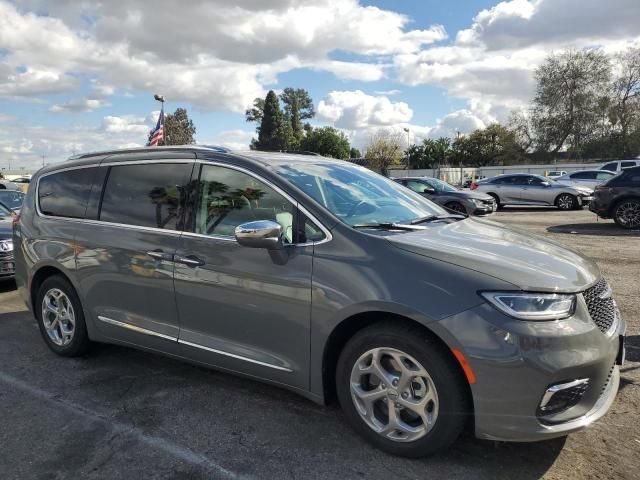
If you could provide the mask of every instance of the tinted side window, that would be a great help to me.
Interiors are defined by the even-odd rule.
[[[90,168],[82,168],[54,173],[43,177],[39,180],[38,193],[38,199],[40,211],[46,215],[57,216],[71,218],[84,218],[87,203],[95,175],[97,171],[97,167]]]
[[[624,161],[622,162],[621,163],[621,168],[628,168],[636,166],[636,162],[634,161]]]
[[[210,165],[203,165],[201,172],[196,205],[195,232],[206,235],[217,235],[233,237],[237,226],[243,223],[259,220],[269,220],[279,223],[282,227],[285,240],[292,244],[294,240],[294,221],[295,209],[294,205],[273,189],[252,176],[229,168]]]
[[[513,184],[518,185],[529,185],[534,177],[526,176],[522,175],[524,176],[518,176],[514,177],[514,179]]]
[[[617,170],[617,162],[611,162],[607,164],[605,164],[602,168],[601,166],[601,170],[608,170],[614,172],[618,171]]]
[[[571,175],[572,180],[573,179],[595,179],[596,177],[596,172],[578,172]]]
[[[501,185],[508,184],[513,184],[514,180],[515,177],[511,176],[506,176],[508,177],[502,177],[495,179],[492,183]]]
[[[425,190],[425,186],[427,185],[421,181],[414,180],[410,180],[406,182],[406,186],[413,191],[419,193],[423,193]]]
[[[189,163],[184,164],[147,164],[112,166],[109,171],[101,205],[99,219],[102,221],[140,226],[176,230],[182,229],[182,224],[180,220],[183,215],[184,206],[189,187],[189,182],[193,165]]]

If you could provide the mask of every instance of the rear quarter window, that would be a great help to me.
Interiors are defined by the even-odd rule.
[[[38,183],[37,199],[40,212],[45,215],[72,218],[84,218],[88,199],[96,172],[98,167],[81,168],[53,173],[41,177]]]

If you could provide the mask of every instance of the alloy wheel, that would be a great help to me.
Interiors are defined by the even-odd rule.
[[[385,438],[398,442],[412,442],[426,435],[434,426],[438,416],[438,397],[434,382],[428,372],[416,359],[404,352],[391,348],[374,348],[361,355],[355,363],[351,371],[350,386],[352,400],[361,419],[373,430]]]
[[[62,290],[54,288],[47,291],[43,297],[42,306],[42,320],[44,328],[48,336],[55,345],[60,346],[67,346],[73,339],[75,328],[75,313],[70,299]]]
[[[563,194],[558,198],[557,203],[558,207],[563,210],[570,210],[574,208],[574,203],[575,201],[573,196],[569,194]]]
[[[627,228],[636,228],[640,227],[640,202],[636,201],[625,201],[616,208],[616,217],[619,224]]]

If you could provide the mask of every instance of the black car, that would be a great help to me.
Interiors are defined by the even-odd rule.
[[[0,190],[0,204],[1,204],[11,210],[16,212],[20,210],[25,196],[23,192],[15,190]]]
[[[413,191],[450,210],[471,215],[482,215],[492,213],[496,208],[495,200],[490,196],[484,193],[459,190],[451,185],[438,179],[430,177],[406,177],[393,179],[397,182],[405,186]]]
[[[588,208],[602,218],[613,218],[618,225],[625,228],[634,229],[640,229],[640,166],[626,169],[611,179],[596,187],[593,200]]]
[[[15,267],[13,251],[12,230],[13,215],[10,210],[0,205],[0,279],[14,276],[15,271]]]

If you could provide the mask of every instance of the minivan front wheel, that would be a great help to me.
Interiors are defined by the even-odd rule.
[[[336,384],[339,401],[350,423],[368,441],[388,453],[409,457],[419,457],[431,454],[448,447],[458,436],[465,424],[467,410],[467,394],[456,365],[442,346],[418,328],[392,326],[388,324],[379,324],[363,329],[351,339],[341,353],[336,374]]]
[[[61,276],[56,275],[46,279],[39,288],[34,309],[42,336],[51,350],[60,355],[69,357],[81,355],[89,348],[90,344],[88,337],[82,308],[79,299],[75,290],[67,280]]]

